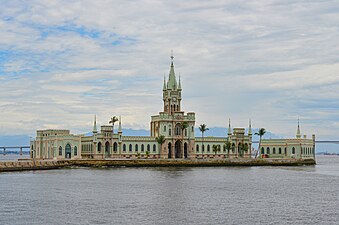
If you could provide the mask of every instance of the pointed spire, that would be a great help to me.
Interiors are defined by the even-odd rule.
[[[228,134],[229,136],[232,135],[231,125],[231,121],[229,117],[229,121]]]
[[[249,126],[248,135],[252,135],[252,130],[251,123],[251,119],[249,119]]]
[[[122,133],[122,129],[121,120],[121,116],[119,116],[119,122],[118,133]]]
[[[179,79],[178,90],[181,90],[181,77],[179,72]]]
[[[170,70],[169,77],[167,85],[167,89],[172,89],[172,90],[177,88],[177,83],[175,75],[173,61],[174,57],[173,54],[173,50],[171,53],[171,65]]]
[[[166,85],[167,87],[166,82],[166,77],[164,73],[164,79],[163,88],[164,92],[166,89]]]
[[[298,116],[298,122],[297,133],[296,138],[299,139],[301,138],[300,125],[300,121]]]
[[[96,114],[94,117],[93,133],[97,133],[97,129],[96,118]]]

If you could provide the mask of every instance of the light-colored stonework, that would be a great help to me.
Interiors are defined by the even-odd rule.
[[[307,139],[307,137],[305,134],[302,138],[300,130],[299,121],[297,131],[296,138],[290,139],[263,139],[261,142],[259,147],[260,151],[260,157],[281,158],[295,158],[306,159],[310,158],[315,159],[315,135],[313,134],[311,139]]]
[[[177,158],[183,159],[206,158],[251,158],[252,144],[252,132],[251,123],[249,124],[248,133],[245,133],[245,128],[234,128],[232,131],[230,120],[227,135],[224,137],[196,137],[194,132],[195,122],[195,112],[190,112],[186,113],[181,110],[182,98],[182,92],[181,81],[176,78],[172,56],[172,60],[168,80],[164,78],[163,89],[163,111],[158,114],[151,117],[150,128],[150,136],[123,136],[121,118],[119,118],[118,125],[118,132],[114,134],[113,125],[103,125],[98,132],[95,118],[91,136],[79,135],[70,134],[70,130],[38,130],[36,140],[31,140],[31,157],[38,159],[63,159],[67,158],[76,159],[116,159],[120,158],[125,159],[150,158],[172,159]],[[291,157],[292,149],[295,144],[287,139],[285,140],[263,140],[261,144],[261,148],[278,148],[285,145],[288,150],[286,154],[271,155],[281,157]],[[302,139],[302,148],[311,145],[310,140]],[[155,139],[160,136],[164,136],[165,141],[161,146]],[[188,127],[182,131],[181,126],[185,122]],[[230,143],[229,149],[225,146],[226,141]],[[298,152],[293,155],[298,158]]]

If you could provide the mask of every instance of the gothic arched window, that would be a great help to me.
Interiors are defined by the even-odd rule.
[[[177,124],[175,127],[175,135],[181,135],[181,129],[180,124]]]

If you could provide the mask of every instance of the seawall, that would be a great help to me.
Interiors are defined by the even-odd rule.
[[[312,159],[203,159],[186,160],[176,159],[117,159],[100,160],[88,159],[82,159],[80,160],[31,160],[7,162],[0,162],[0,172],[13,171],[36,170],[40,170],[55,169],[73,167],[93,167],[97,168],[104,167],[221,167],[242,166],[240,167],[249,166],[293,166],[314,165],[317,163]]]

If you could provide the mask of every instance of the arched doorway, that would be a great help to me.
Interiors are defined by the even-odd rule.
[[[65,147],[65,158],[66,158],[70,159],[71,157],[71,148],[70,144],[67,144]]]
[[[171,143],[168,143],[168,158],[172,158],[172,148]]]
[[[113,151],[116,153],[118,151],[118,147],[117,142],[114,142],[113,147]]]
[[[188,151],[187,144],[186,142],[184,145],[184,158],[187,158],[188,154],[187,149]]]
[[[101,142],[99,142],[97,147],[98,153],[102,153],[101,152],[102,145]]]
[[[108,157],[110,156],[110,143],[107,141],[105,144],[105,156]]]
[[[175,158],[182,158],[181,146],[181,142],[178,140],[177,142],[176,140],[175,147]]]

